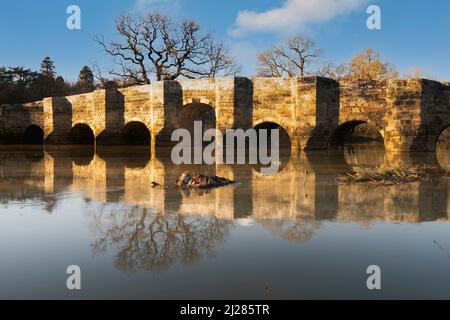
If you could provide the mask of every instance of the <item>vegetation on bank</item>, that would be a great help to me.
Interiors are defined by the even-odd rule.
[[[385,166],[374,168],[359,169],[342,177],[341,181],[351,183],[365,183],[388,184],[402,184],[420,181],[429,181],[434,177],[445,175],[445,171],[436,167],[420,165],[418,166],[408,168],[397,166],[393,166],[391,167]]]
[[[46,97],[57,96],[68,96],[68,95],[85,93],[93,91],[96,87],[92,70],[86,65],[80,70],[77,82],[73,83],[68,82],[56,73],[53,60],[49,57],[45,57],[41,63],[41,67],[39,71],[34,71],[30,69],[26,69],[22,66],[16,67],[4,67],[0,66],[0,104],[14,104],[41,100]]]

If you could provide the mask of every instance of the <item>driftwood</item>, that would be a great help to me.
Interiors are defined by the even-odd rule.
[[[179,188],[204,189],[210,189],[230,185],[236,182],[229,179],[217,176],[208,176],[200,174],[198,175],[192,175],[189,171],[184,171],[177,180],[175,186]],[[163,186],[156,182],[152,182],[151,185],[153,188]]]
[[[206,176],[201,174],[199,175],[191,175],[191,173],[187,171],[184,171],[176,182],[177,187],[199,188],[202,189],[215,188],[224,186],[235,183],[233,181],[222,177],[214,176]]]

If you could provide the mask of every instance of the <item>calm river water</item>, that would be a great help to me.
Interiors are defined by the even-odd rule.
[[[432,154],[396,156],[387,154],[375,148],[348,150],[343,154],[322,152],[284,161],[281,172],[273,176],[262,176],[252,166],[173,166],[169,159],[152,159],[144,149],[79,149],[64,147],[43,150],[4,147],[0,152],[0,298],[65,298],[226,299],[303,299],[450,298],[450,258],[446,250],[450,250],[450,178],[441,178],[399,186],[378,187],[366,184],[351,185],[336,182],[338,175],[348,173],[355,167],[373,167],[385,163],[407,165],[427,163],[450,169],[450,151],[439,151],[437,158]],[[201,192],[181,191],[172,187],[179,173],[187,169],[197,173],[216,174],[237,180],[237,185]],[[366,286],[368,265],[379,265],[382,273],[382,290],[370,292]],[[77,264],[81,269],[81,291],[69,291],[66,286],[66,267]],[[151,181],[161,183],[164,187],[151,188]]]

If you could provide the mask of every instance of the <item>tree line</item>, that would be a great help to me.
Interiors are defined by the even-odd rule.
[[[96,64],[91,67],[85,66],[81,69],[76,83],[69,83],[56,74],[54,63],[48,56],[44,59],[38,72],[22,67],[0,67],[0,104],[40,100],[49,96],[64,96],[89,92],[97,88],[118,87],[151,83],[155,81],[226,76],[235,76],[241,74],[241,68],[225,43],[217,40],[211,32],[205,32],[197,22],[190,19],[177,24],[167,16],[159,13],[151,13],[145,16],[133,17],[123,14],[116,19],[115,28],[118,36],[116,40],[107,40],[102,36],[97,36],[95,40],[107,55],[112,58],[113,65],[104,71]],[[321,76],[336,79],[356,79],[379,80],[395,78],[399,76],[395,67],[389,62],[382,59],[379,53],[369,49],[357,54],[347,63],[338,65],[323,59],[323,52],[312,39],[300,34],[289,38],[257,55],[257,76],[268,77]],[[405,76],[418,78],[422,76],[421,71],[417,68],[413,73]]]
[[[269,77],[283,77],[304,76],[309,75],[326,77],[334,79],[375,80],[382,80],[396,78],[399,76],[395,66],[381,58],[380,54],[369,48],[361,53],[357,53],[348,63],[337,65],[330,61],[322,61],[322,50],[316,46],[315,41],[302,35],[298,35],[290,38],[258,55],[258,76]]]
[[[57,76],[54,63],[50,57],[45,57],[41,63],[40,71],[34,71],[21,67],[0,67],[0,104],[10,104],[41,100],[46,97],[57,96],[64,96],[89,92],[96,88],[93,71],[88,66],[84,66],[79,73],[78,81],[75,83],[66,82],[61,76]]]

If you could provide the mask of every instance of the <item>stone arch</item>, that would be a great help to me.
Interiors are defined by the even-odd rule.
[[[368,120],[350,120],[342,123],[332,130],[331,135],[329,139],[328,146],[332,148],[341,147],[348,143],[359,143],[378,142],[384,146],[385,142],[384,132],[375,122]],[[362,125],[364,125],[363,129],[357,133],[356,132],[357,128]],[[359,135],[354,136],[355,133]]]
[[[73,145],[94,145],[95,143],[95,136],[93,131],[89,125],[83,123],[79,123],[75,125],[74,125],[70,131],[69,136],[69,143]]]
[[[264,121],[262,120],[255,123],[254,128],[256,130],[264,129],[268,130],[268,137],[270,142],[270,130],[274,129],[278,129],[280,134],[279,136],[280,148],[286,150],[291,149],[292,145],[292,140],[291,136],[286,128],[274,121]]]
[[[43,145],[44,141],[44,130],[39,126],[34,124],[30,124],[32,125],[27,126],[24,132],[23,139],[23,144],[30,145]]]
[[[140,146],[150,146],[151,140],[151,136],[150,131],[146,125],[142,122],[138,121],[129,121],[124,127],[121,132],[122,140],[123,145]]]
[[[271,129],[279,129],[279,156],[278,173],[284,169],[291,159],[291,154],[293,146],[292,136],[286,128],[278,123],[274,121],[266,121],[262,120],[257,122],[256,122],[253,128],[258,132],[258,147],[259,145],[259,130],[266,129],[268,134],[268,149],[267,154],[271,154]],[[261,172],[261,167],[267,167],[267,165],[261,165],[259,162],[257,165],[253,165],[253,169],[257,172]],[[258,160],[259,158],[259,149],[258,151]]]
[[[216,114],[213,105],[207,104],[197,101],[198,102],[189,103],[183,106],[178,112],[177,117],[178,127],[186,129],[193,135],[194,125],[194,121],[202,121],[202,130],[203,132],[209,129],[216,128]]]
[[[183,99],[183,105],[184,107],[190,105],[196,104],[200,104],[207,105],[215,109],[215,106],[214,102],[208,99],[204,98],[189,98],[187,99]]]
[[[436,151],[436,158],[438,163],[441,167],[442,168],[448,172],[450,172],[450,123],[449,125],[443,128],[438,135],[435,141]]]
[[[443,149],[450,150],[450,124],[440,130],[439,134],[437,136],[435,141],[436,149],[438,148]]]

